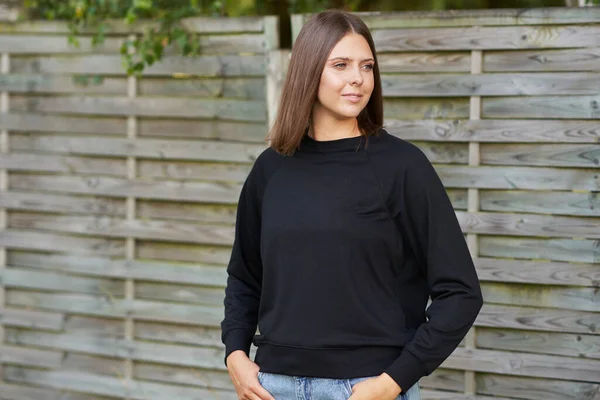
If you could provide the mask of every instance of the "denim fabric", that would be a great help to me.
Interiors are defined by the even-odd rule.
[[[352,386],[371,377],[366,377],[343,379],[317,378],[291,376],[271,373],[259,372],[258,376],[259,382],[276,400],[346,400],[352,395]],[[419,383],[417,383],[408,390],[401,393],[396,400],[421,400]]]

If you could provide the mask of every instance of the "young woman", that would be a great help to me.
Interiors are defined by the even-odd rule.
[[[240,400],[367,400],[420,400],[418,380],[433,371],[452,353],[473,323],[482,305],[482,295],[475,269],[453,209],[441,181],[426,156],[415,146],[388,133],[383,129],[382,90],[374,44],[368,28],[357,16],[339,11],[327,11],[314,16],[302,29],[293,49],[276,121],[270,133],[270,147],[259,156],[243,186],[238,205],[235,239],[228,270],[222,338],[226,348],[225,361]],[[254,363],[248,356],[251,342],[258,347]],[[429,296],[433,301],[426,310]]]

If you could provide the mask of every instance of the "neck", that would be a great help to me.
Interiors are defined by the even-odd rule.
[[[352,118],[340,120],[330,116],[319,116],[318,113],[314,113],[309,126],[309,136],[318,141],[326,141],[352,137],[356,137],[361,135],[357,120],[356,118]]]

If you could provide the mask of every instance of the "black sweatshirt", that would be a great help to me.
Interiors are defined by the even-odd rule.
[[[474,265],[456,216],[442,183],[431,164],[419,148],[380,129],[379,134],[366,137],[345,138],[329,141],[317,141],[306,135],[294,156],[283,156],[269,148],[258,157],[242,188],[237,211],[236,231],[225,293],[225,316],[221,324],[223,341],[226,346],[225,358],[234,350],[249,351],[252,342],[258,347],[255,361],[262,371],[289,375],[334,378],[373,376],[386,372],[406,391],[423,376],[428,375],[452,353],[472,325],[482,305],[482,295]],[[429,295],[433,301],[426,310]]]

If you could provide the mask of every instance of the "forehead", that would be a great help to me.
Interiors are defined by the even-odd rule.
[[[329,58],[336,57],[363,58],[371,58],[373,55],[366,39],[360,34],[351,33],[346,35],[335,45],[330,53]]]

